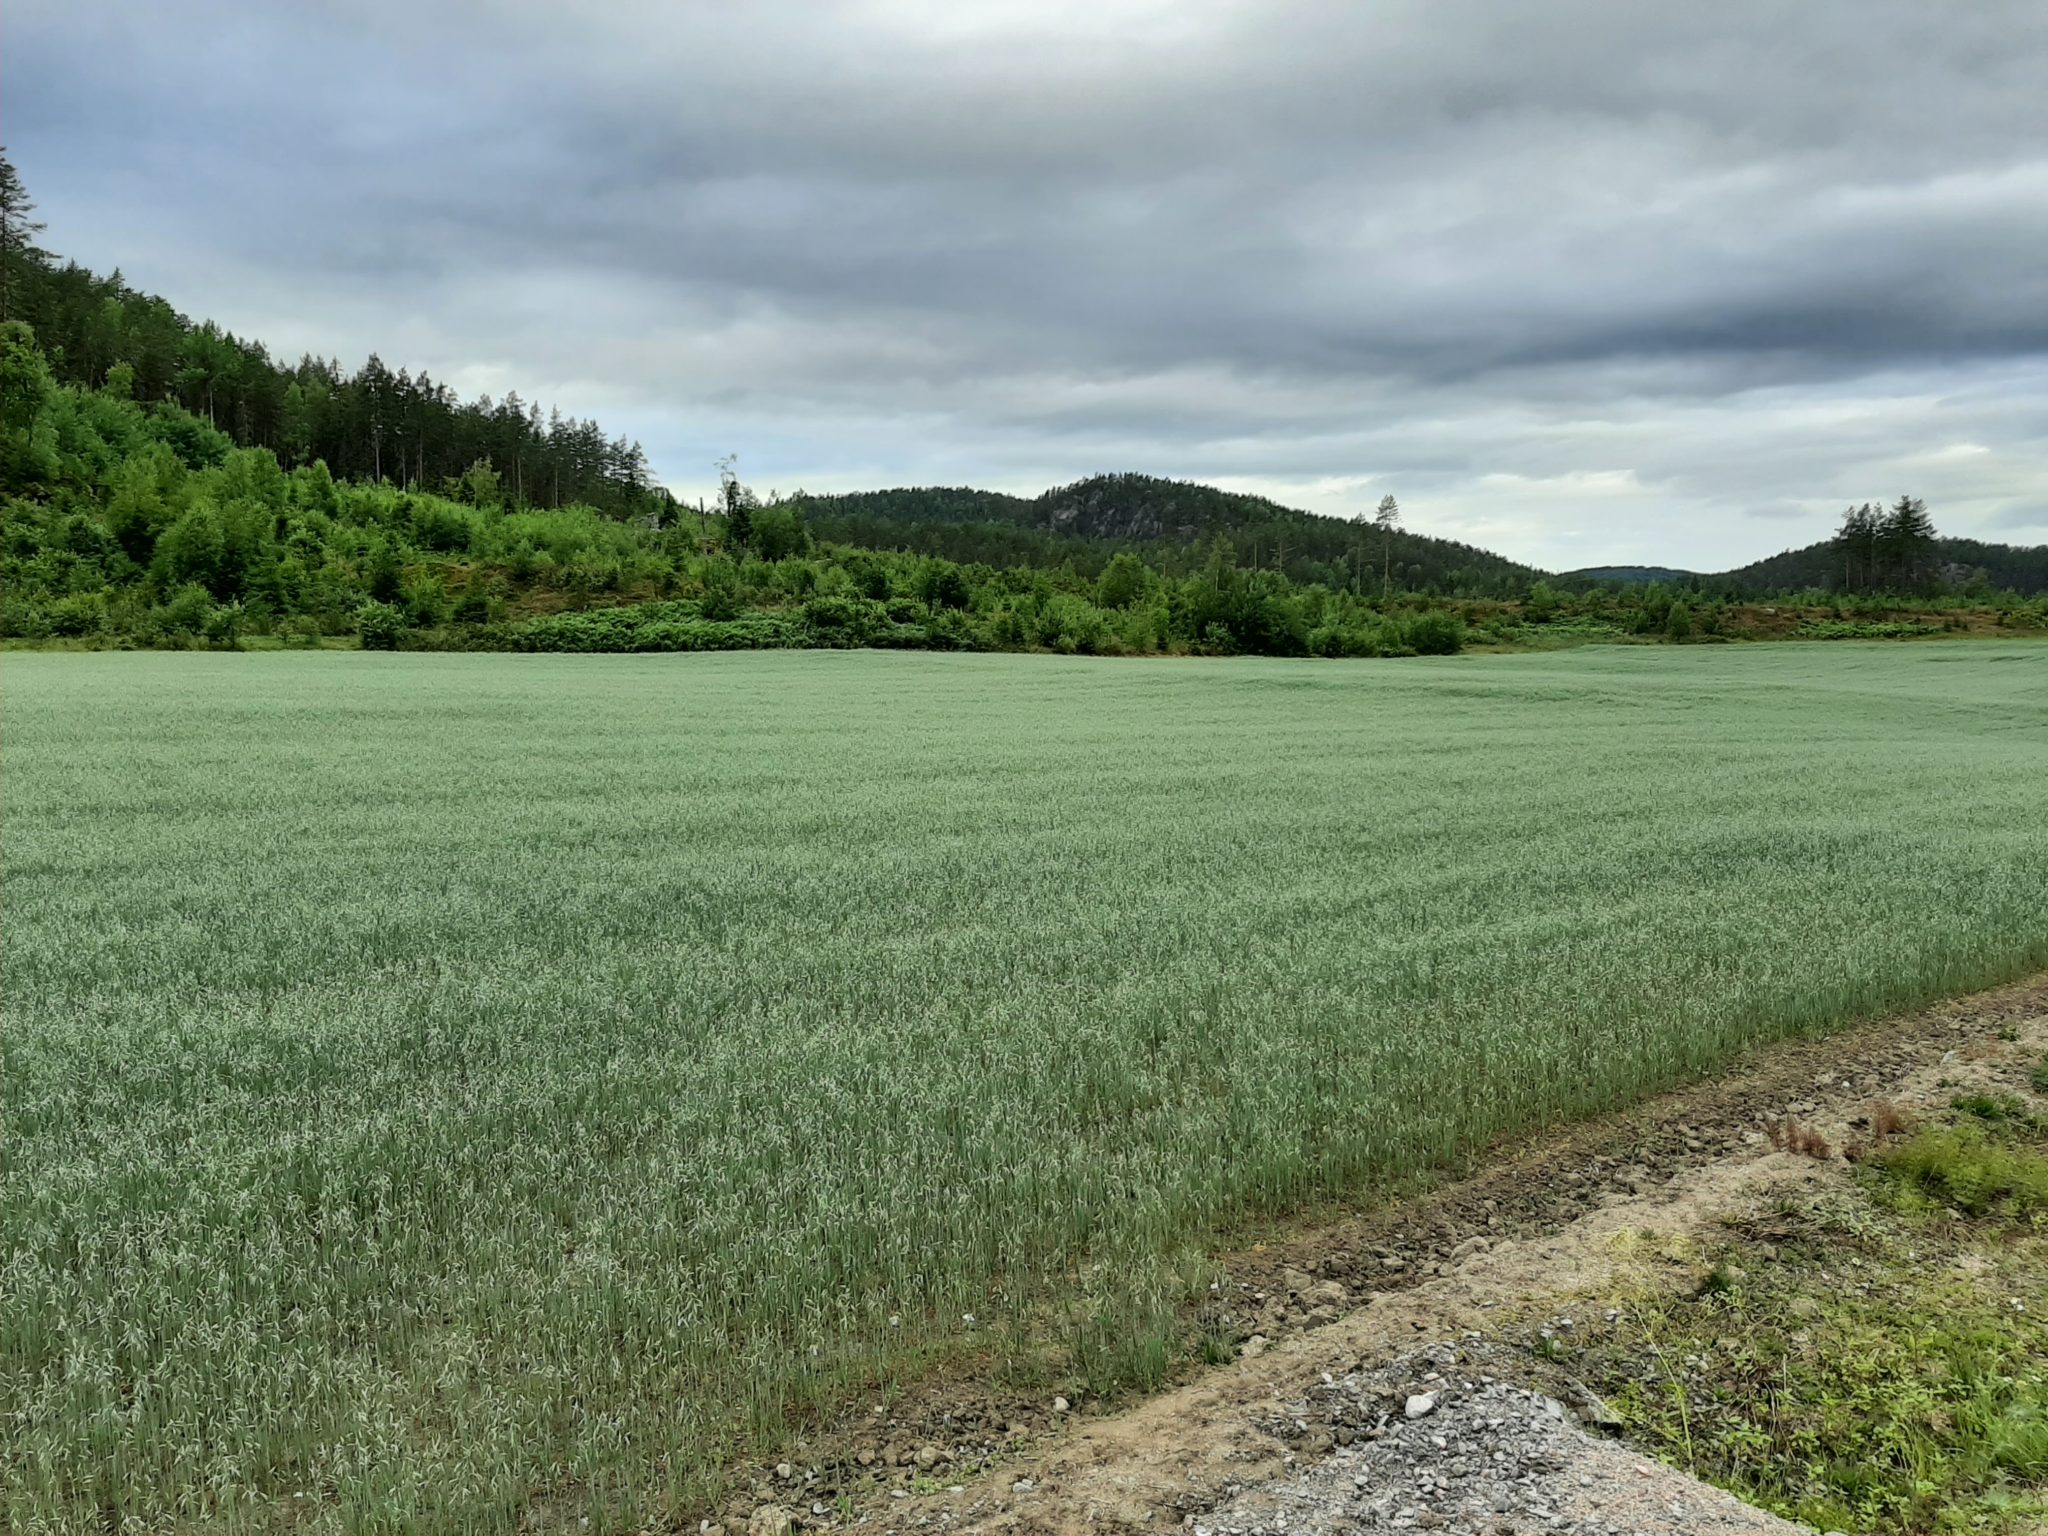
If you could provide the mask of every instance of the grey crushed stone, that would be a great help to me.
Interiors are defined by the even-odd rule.
[[[1380,1368],[1329,1380],[1288,1412],[1299,1433],[1327,1425],[1340,1442],[1325,1456],[1277,1480],[1245,1488],[1211,1510],[1183,1518],[1193,1536],[1343,1536],[1376,1531],[1436,1531],[1448,1536],[1702,1536],[1807,1536],[1805,1530],[1613,1441],[1594,1437],[1557,1400],[1484,1374],[1484,1359],[1441,1345]],[[1433,1395],[1433,1409],[1412,1419],[1405,1409],[1410,1396]]]

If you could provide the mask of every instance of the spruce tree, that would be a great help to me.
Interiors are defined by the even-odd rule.
[[[33,242],[45,227],[43,223],[32,218],[35,206],[15,169],[0,145],[0,323],[14,317],[22,269],[43,255]]]
[[[1876,539],[1888,584],[1902,591],[1922,591],[1932,583],[1938,551],[1938,536],[1922,500],[1904,494],[1878,517]]]

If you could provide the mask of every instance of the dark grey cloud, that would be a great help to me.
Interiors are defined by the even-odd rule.
[[[2048,539],[2048,42],[2038,0],[1827,0],[1678,7],[1609,0],[1317,4],[1146,0],[561,6],[532,0],[312,0],[296,5],[20,0],[10,9],[4,132],[63,249],[284,347],[409,360],[472,389],[517,387],[640,433],[670,483],[694,491],[728,448],[763,485],[968,481],[1024,489],[1110,467],[1203,477],[1342,513],[1396,490],[1416,524],[1546,562],[1731,563],[1821,534],[1844,501],[1915,489],[1956,532]]]

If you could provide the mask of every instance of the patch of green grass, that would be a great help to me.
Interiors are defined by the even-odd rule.
[[[1885,1152],[1878,1161],[1885,1171],[1914,1191],[1975,1217],[1995,1212],[2018,1219],[2048,1210],[2048,1157],[2037,1149],[1998,1138],[1976,1123],[1925,1127],[1903,1145]]]
[[[1925,1129],[1870,1164],[1854,1188],[1795,1198],[1737,1232],[1736,1245],[1690,1298],[1633,1308],[1617,1325],[1591,1331],[1569,1364],[1617,1407],[1632,1434],[1671,1459],[1767,1508],[1816,1527],[1915,1536],[2035,1532],[2048,1510],[2048,1318],[2037,1304],[2048,1291],[2048,1238],[2038,1218],[2048,1160],[2028,1145],[1999,1141],[1975,1120]]]
[[[2040,1120],[2024,1101],[2014,1094],[1976,1092],[1957,1096],[1951,1102],[1951,1108],[1991,1125],[2019,1130],[2030,1130],[2039,1128]]]
[[[2048,863],[2048,650],[2017,641],[1966,647],[1619,648],[1404,664],[1152,663],[848,653],[604,658],[346,654],[8,655],[4,669],[6,984],[0,993],[6,1189],[0,1219],[0,1526],[78,1529],[115,1510],[151,1526],[505,1531],[573,1509],[597,1533],[677,1524],[718,1496],[720,1469],[854,1394],[900,1387],[938,1356],[1034,1365],[1034,1336],[1092,1390],[1159,1380],[1191,1282],[1186,1256],[1248,1220],[1381,1190],[1507,1133],[1583,1114],[1714,1069],[1744,1047],[2048,966],[2039,873]]]

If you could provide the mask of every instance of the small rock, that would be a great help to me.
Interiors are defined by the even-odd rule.
[[[1063,1414],[1070,1410],[1070,1402],[1063,1396],[1057,1396],[1052,1402],[1052,1412]]]
[[[921,1470],[927,1470],[936,1465],[940,1458],[940,1454],[935,1447],[928,1445],[920,1448],[915,1455],[915,1463]]]
[[[1460,1262],[1476,1254],[1487,1250],[1491,1245],[1486,1238],[1474,1236],[1458,1244],[1450,1251],[1449,1258],[1453,1263]]]
[[[1268,1347],[1268,1339],[1263,1334],[1254,1334],[1239,1347],[1240,1358],[1250,1359],[1259,1357]]]
[[[774,1470],[775,1477],[781,1481],[790,1481],[794,1475],[794,1465],[786,1461],[777,1464]]]
[[[1412,1420],[1425,1417],[1434,1412],[1439,1402],[1435,1393],[1412,1394],[1406,1399],[1405,1410],[1406,1417]]]
[[[789,1536],[794,1529],[795,1517],[787,1508],[779,1505],[762,1505],[755,1509],[749,1519],[746,1536]]]
[[[1623,1420],[1605,1401],[1582,1384],[1574,1382],[1570,1395],[1570,1407],[1581,1423],[1587,1427],[1608,1431],[1620,1430]]]

